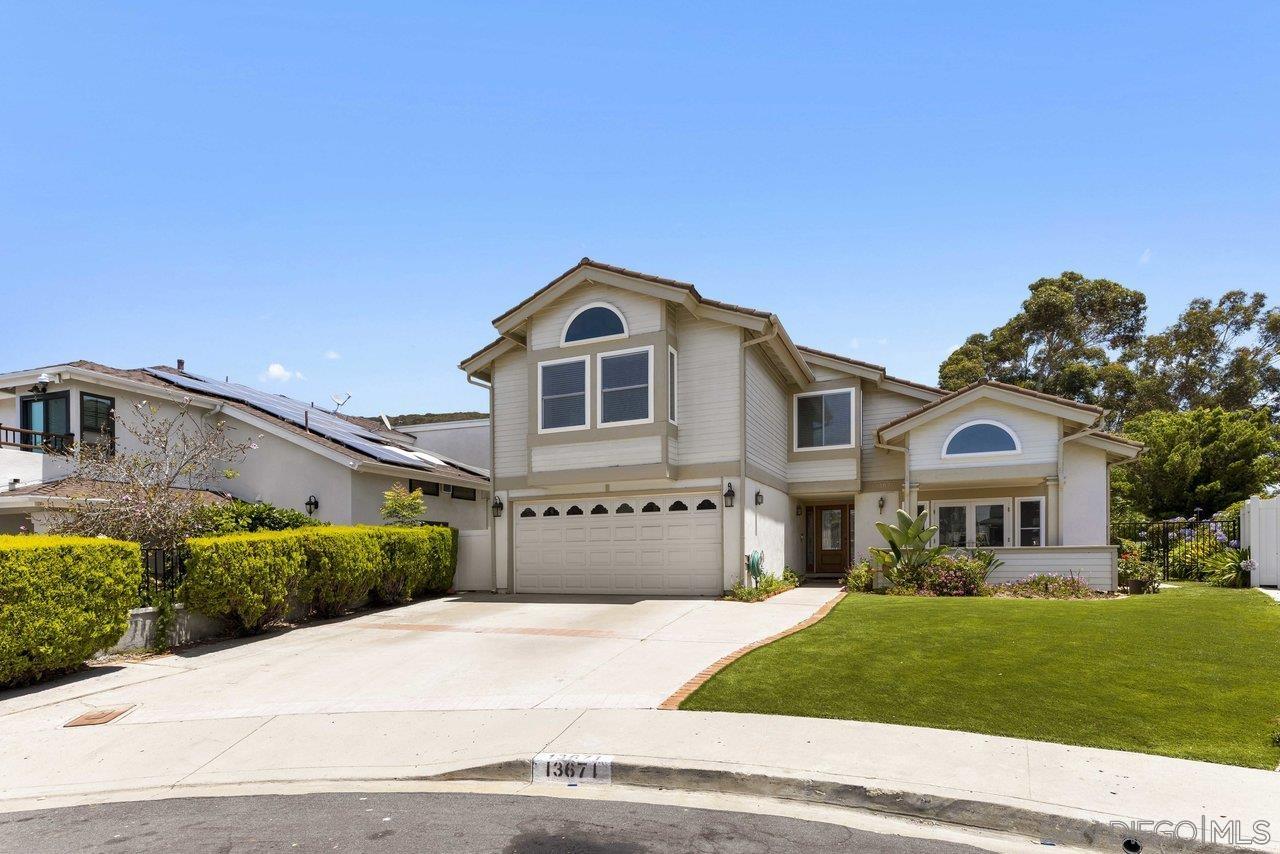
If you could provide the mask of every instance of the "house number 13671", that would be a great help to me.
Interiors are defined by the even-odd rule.
[[[612,757],[607,755],[544,753],[536,756],[533,761],[532,782],[571,784],[611,783]]]

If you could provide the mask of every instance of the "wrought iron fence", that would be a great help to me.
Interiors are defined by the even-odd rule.
[[[140,589],[141,604],[145,606],[153,604],[156,592],[172,592],[179,586],[185,573],[186,550],[182,548],[167,548],[149,547],[143,549],[143,573]]]
[[[1236,519],[1192,519],[1146,520],[1112,523],[1111,542],[1118,545],[1122,539],[1136,542],[1141,546],[1144,558],[1161,566],[1165,579],[1199,579],[1203,575],[1208,559],[1226,548],[1238,548],[1240,544],[1240,520]]]

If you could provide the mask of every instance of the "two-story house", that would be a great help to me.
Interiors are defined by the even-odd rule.
[[[1136,458],[1139,446],[1101,431],[1101,409],[989,381],[951,393],[889,375],[883,367],[796,345],[775,313],[705,298],[690,284],[584,260],[493,320],[500,337],[461,363],[470,381],[489,387],[492,419],[492,587],[517,592],[604,594],[717,594],[744,578],[744,556],[762,551],[767,571],[778,575],[786,565],[808,575],[838,574],[882,540],[874,524],[891,520],[899,507],[929,510],[946,545],[993,547],[1004,562],[993,581],[1040,571],[1080,573],[1099,589],[1115,587],[1116,552],[1108,545],[1109,467]]]
[[[339,524],[379,523],[383,494],[397,481],[424,492],[425,521],[443,522],[463,530],[485,529],[489,522],[488,470],[482,465],[463,461],[433,448],[435,437],[450,434],[450,444],[469,457],[477,437],[488,436],[488,425],[483,420],[419,436],[394,430],[382,420],[354,417],[233,382],[208,378],[187,371],[181,359],[176,367],[123,369],[82,360],[0,374],[0,533],[46,528],[51,508],[97,496],[102,490],[78,474],[77,459],[88,445],[106,445],[124,453],[138,450],[138,441],[128,428],[142,402],[169,417],[185,401],[193,418],[224,420],[234,441],[253,444],[242,459],[227,462],[237,476],[202,485],[212,495],[226,495],[249,501],[260,500],[312,514],[315,518]]]

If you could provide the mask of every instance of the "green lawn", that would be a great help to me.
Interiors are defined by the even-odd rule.
[[[860,594],[847,596],[821,623],[752,652],[717,674],[682,704],[683,709],[764,713],[863,720],[950,729],[1156,754],[1269,769],[1277,768],[1280,752],[1270,738],[1280,712],[1280,606],[1262,593],[1187,584],[1177,589],[1120,600],[1070,601],[898,597]]]

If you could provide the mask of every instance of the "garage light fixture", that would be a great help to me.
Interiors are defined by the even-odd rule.
[[[730,482],[724,494],[725,508],[731,508],[734,506],[735,493],[732,482]]]
[[[315,495],[310,495],[304,505],[306,509],[308,516],[313,516],[319,507],[319,502]]]
[[[758,506],[763,505],[764,501],[764,497],[761,490],[757,490],[755,494],[755,505]]]
[[[493,502],[491,506],[494,519],[495,518],[501,518],[504,509],[504,505],[500,497],[495,494]]]

